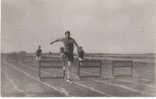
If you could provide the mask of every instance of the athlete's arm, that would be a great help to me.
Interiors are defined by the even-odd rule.
[[[77,42],[73,39],[73,42],[74,44],[77,48],[78,51],[79,47],[79,46]]]
[[[51,45],[57,42],[60,42],[64,40],[62,38],[58,38],[60,39],[57,39],[53,41],[50,43]]]

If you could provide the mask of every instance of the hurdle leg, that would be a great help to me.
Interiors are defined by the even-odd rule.
[[[131,69],[131,75],[133,78],[134,68],[134,64],[132,60]]]
[[[41,73],[41,68],[40,64],[41,66],[40,61],[38,61],[39,67],[38,72],[39,74],[38,75],[41,80],[41,75],[40,77]]]
[[[78,64],[77,74],[80,78],[80,60]]]
[[[41,75],[40,71],[40,67],[39,65],[39,77],[41,80],[41,76],[40,75]]]
[[[112,75],[114,78],[114,67],[112,63]]]
[[[102,77],[102,63],[100,63],[100,77]]]
[[[65,70],[63,70],[63,79],[65,79]]]

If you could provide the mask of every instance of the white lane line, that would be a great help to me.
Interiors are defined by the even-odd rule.
[[[5,75],[7,79],[13,86],[18,92],[25,93],[25,91],[20,89],[19,87],[18,89],[18,87],[13,80],[11,80],[9,76],[5,73]]]
[[[141,94],[145,94],[145,92],[142,91],[140,91],[133,88],[127,87],[128,86],[120,85],[120,84],[111,84],[113,86],[119,87],[124,89],[129,90],[134,92],[141,93]],[[87,88],[93,91],[100,92],[101,93],[101,91],[97,90],[96,89],[92,87],[92,88],[89,88],[87,85],[84,85],[84,84],[78,84],[78,83],[74,83],[80,86]],[[49,74],[51,74],[49,72],[45,72]],[[110,84],[110,83],[107,83],[105,82],[105,84]],[[88,74],[88,72],[83,72]],[[91,80],[97,82],[96,80]],[[108,94],[108,96],[112,96]],[[31,67],[32,69],[33,67]],[[105,95],[106,95],[106,92]],[[99,81],[98,81],[99,82]],[[104,82],[103,82],[104,83]],[[95,90],[94,90],[95,89]]]
[[[21,93],[24,93],[25,96],[27,96],[25,91],[19,88],[15,83],[8,75],[5,71],[4,73],[1,72],[1,74],[3,74],[9,82],[11,83],[15,90],[16,90]],[[3,63],[3,65],[4,65],[4,64]]]
[[[112,84],[104,82],[102,83],[113,85],[111,86],[119,87],[124,89],[129,90],[133,92],[135,92],[143,94],[148,94],[146,92],[140,91],[133,88],[128,87],[124,85],[116,84]],[[96,89],[92,87],[93,88],[90,88],[86,85],[83,84],[83,85],[79,83],[80,84],[76,83],[74,84],[76,84],[83,87],[87,88],[93,91],[95,91],[101,93],[103,91],[96,90]],[[93,80],[92,81],[98,82],[100,81]],[[84,72],[84,73],[89,74],[88,72]],[[107,96],[112,96],[108,94]],[[51,73],[47,72],[45,73],[49,73],[49,74]],[[106,93],[105,94],[106,96]]]
[[[112,96],[110,95],[109,95],[103,92],[96,89],[92,87],[88,87],[87,85],[78,83],[73,81],[71,82],[81,87],[83,87],[95,92],[99,93],[106,96]],[[44,72],[48,74],[52,74],[51,73],[43,71]],[[68,91],[63,90],[66,92]],[[33,69],[34,69],[34,68],[33,67]]]
[[[139,93],[144,94],[148,94],[146,92],[137,90],[136,89],[125,86],[126,85],[115,84],[109,83],[111,82],[107,83],[106,81],[95,80],[91,80],[93,81],[106,84],[112,85],[113,86],[122,88],[128,90]],[[83,72],[87,74],[89,73],[87,72]],[[151,93],[150,95],[152,95]]]
[[[142,91],[137,90],[123,85],[117,84],[113,84],[109,82],[102,81],[98,80],[93,80],[96,82],[107,84],[113,86],[118,87],[129,90],[133,92],[144,94],[151,95],[153,94],[148,94]]]
[[[66,94],[68,96],[74,97],[70,95],[68,91],[65,90],[65,88],[60,88],[62,92]]]
[[[77,85],[91,90],[92,91],[93,91],[106,96],[113,96],[108,94],[107,94],[104,92],[96,89],[92,87],[90,87],[84,84],[82,84],[75,82],[72,81],[73,83]],[[51,73],[44,71],[42,71],[48,74],[52,74]],[[33,67],[31,67],[32,69],[36,71],[37,70]],[[67,92],[66,90],[65,93]]]
[[[68,96],[72,97],[74,96],[70,95],[68,91],[66,90],[64,89],[66,88],[60,88],[60,90]],[[51,73],[43,71],[40,72],[42,72],[50,75]],[[31,67],[31,70],[38,71],[33,67]],[[28,67],[27,69],[29,69]],[[23,64],[22,63],[22,65],[23,65]],[[24,66],[24,68],[25,68],[25,67]]]
[[[40,80],[33,77],[28,73],[20,69],[15,66],[11,65],[13,66],[9,66],[11,67],[18,71],[22,73],[28,77],[29,77],[34,80],[39,82],[40,83],[44,85],[57,91],[65,95],[66,96],[71,96],[60,89],[50,85],[44,82],[40,81]]]
[[[76,82],[73,81],[71,82],[77,85],[91,90],[92,91],[96,92],[105,96],[113,97],[111,96],[113,95],[110,95],[102,91],[98,90],[93,87],[90,87],[84,84],[83,84]]]
[[[121,80],[117,79],[117,81],[126,82],[126,83],[130,83],[138,85],[139,82],[137,83],[133,81],[125,80]],[[150,88],[154,88],[152,86],[145,84],[140,83],[143,85]]]

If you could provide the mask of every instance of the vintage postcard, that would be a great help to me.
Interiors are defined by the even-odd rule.
[[[155,97],[156,95],[155,79],[156,71],[155,67],[156,57],[156,0],[1,0],[1,80],[1,96],[4,97]]]

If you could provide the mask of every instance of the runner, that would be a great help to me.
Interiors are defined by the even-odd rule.
[[[56,39],[56,40],[51,42],[50,44],[53,44],[57,42],[62,42],[64,44],[64,48],[65,60],[67,63],[67,82],[70,82],[71,81],[70,77],[71,67],[72,64],[74,59],[73,54],[74,48],[74,44],[77,48],[78,51],[79,47],[77,43],[70,35],[70,31],[66,31],[65,33],[65,37],[64,38]]]

